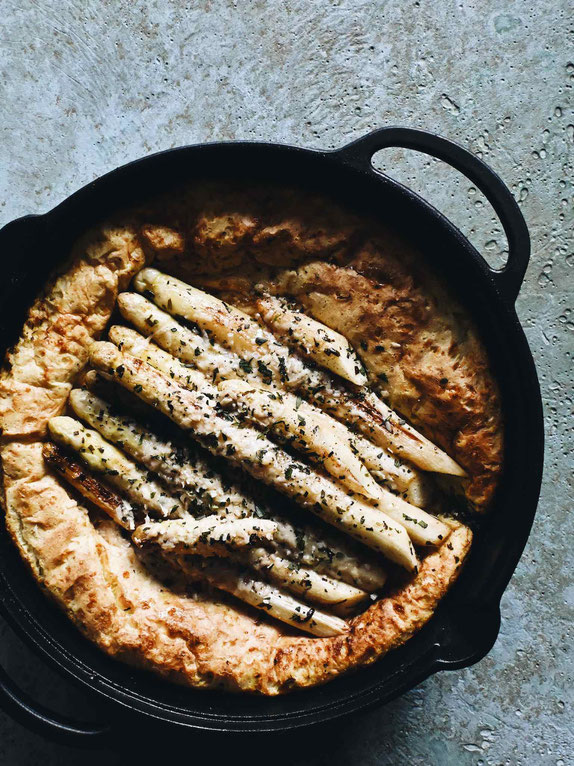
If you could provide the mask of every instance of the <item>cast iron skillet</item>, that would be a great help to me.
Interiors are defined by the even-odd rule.
[[[493,647],[500,627],[499,601],[522,554],[535,513],[542,474],[543,432],[540,391],[531,354],[513,308],[529,259],[529,235],[522,215],[510,191],[484,163],[448,140],[413,129],[391,127],[378,130],[336,151],[323,152],[263,143],[221,143],[178,148],[133,162],[84,187],[46,215],[20,218],[0,230],[3,283],[0,289],[0,342],[2,354],[18,337],[28,307],[52,269],[62,261],[75,236],[108,214],[185,180],[231,178],[268,180],[327,193],[347,206],[391,224],[424,250],[435,272],[448,283],[477,322],[502,391],[506,428],[506,468],[492,511],[479,530],[463,573],[428,625],[403,646],[374,665],[319,687],[272,699],[182,688],[110,659],[79,634],[68,619],[41,592],[0,524],[0,609],[12,627],[35,650],[66,677],[89,689],[104,705],[108,720],[116,722],[126,716],[150,723],[152,718],[171,726],[231,732],[278,731],[324,722],[393,699],[438,670],[462,668],[477,662]],[[385,147],[406,147],[440,158],[461,172],[486,195],[501,220],[509,245],[508,263],[501,271],[492,270],[464,236],[434,208],[404,187],[374,170],[370,161],[374,153]],[[113,725],[86,725],[58,718],[26,697],[2,671],[0,675],[0,703],[11,715],[38,732],[78,745],[100,745],[112,735]]]

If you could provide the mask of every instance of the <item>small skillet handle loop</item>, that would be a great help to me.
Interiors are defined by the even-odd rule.
[[[64,716],[56,715],[34,701],[26,693],[19,689],[0,665],[0,708],[11,717],[19,723],[35,733],[54,741],[70,746],[88,748],[101,748],[108,744],[111,737],[111,728],[107,725],[74,722]]]
[[[377,130],[345,146],[337,151],[337,155],[347,163],[364,170],[370,170],[372,156],[380,149],[394,147],[416,150],[444,161],[467,177],[485,196],[491,204],[501,222],[508,241],[509,254],[506,266],[500,270],[491,269],[492,274],[500,290],[513,304],[516,299],[530,258],[530,240],[528,230],[520,208],[510,191],[496,173],[486,164],[467,150],[451,141],[424,131],[400,127],[390,127]]]

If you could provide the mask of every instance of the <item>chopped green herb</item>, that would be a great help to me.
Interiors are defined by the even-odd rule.
[[[264,382],[271,382],[273,375],[272,370],[262,361],[258,359],[257,366],[258,364],[258,369],[260,373],[264,378]]]
[[[279,371],[282,382],[288,380],[288,377],[286,365],[285,361],[283,357],[280,357],[278,361],[279,363]]]

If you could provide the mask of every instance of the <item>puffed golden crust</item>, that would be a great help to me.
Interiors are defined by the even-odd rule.
[[[430,618],[456,576],[471,544],[471,531],[462,525],[453,531],[445,545],[425,557],[417,576],[352,620],[349,634],[330,638],[312,638],[296,635],[284,626],[270,623],[259,613],[212,594],[183,595],[166,588],[138,559],[134,548],[112,521],[94,519],[44,467],[41,442],[25,443],[14,441],[2,446],[7,523],[23,555],[39,581],[92,641],[111,655],[135,665],[152,669],[172,680],[200,687],[217,687],[274,695],[293,689],[323,683],[352,668],[371,663],[391,649],[403,643]]]
[[[114,229],[104,229],[100,235],[89,235],[75,247],[68,270],[56,278],[42,297],[31,308],[19,342],[7,355],[0,376],[0,433],[6,438],[32,437],[44,435],[48,419],[59,413],[66,402],[74,378],[86,363],[89,345],[104,329],[114,308],[118,290],[125,289],[133,275],[145,264],[145,256],[132,229],[119,227]]]
[[[0,449],[3,474],[3,502],[8,530],[39,583],[54,598],[85,635],[110,655],[137,666],[148,668],[178,683],[273,695],[326,682],[345,671],[371,663],[391,649],[403,643],[432,616],[440,600],[457,577],[471,544],[471,531],[458,524],[445,543],[422,560],[418,575],[400,582],[368,610],[350,621],[350,633],[332,638],[309,638],[219,593],[186,591],[178,584],[168,588],[141,559],[122,531],[99,513],[77,501],[75,494],[52,473],[41,457],[47,421],[63,411],[72,384],[86,364],[90,343],[104,331],[113,310],[117,294],[145,262],[145,253],[162,243],[161,235],[154,231],[146,238],[130,227],[116,227],[80,242],[66,271],[56,278],[32,308],[18,344],[8,357],[0,378],[0,425],[3,434]],[[299,261],[305,235],[303,224],[291,241],[279,223],[265,225],[260,237],[266,248],[278,231]],[[182,262],[187,237],[166,229],[167,255]],[[313,238],[318,249],[326,243],[331,253],[340,252],[340,241],[325,231],[323,240]],[[198,219],[195,232],[198,238],[218,228]]]

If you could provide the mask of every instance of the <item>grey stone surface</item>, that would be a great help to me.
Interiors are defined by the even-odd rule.
[[[574,351],[572,173],[574,143],[572,18],[567,0],[464,0],[460,2],[263,0],[186,2],[174,0],[0,0],[0,225],[22,214],[45,211],[83,184],[122,163],[153,151],[186,143],[225,139],[263,139],[321,148],[335,147],[386,123],[417,126],[451,137],[480,155],[500,173],[521,204],[533,237],[533,258],[517,306],[537,362],[543,389],[547,432],[547,453],[542,500],[529,544],[502,603],[503,627],[492,653],[476,667],[433,677],[397,702],[324,732],[304,745],[295,737],[274,739],[273,759],[285,763],[456,765],[517,764],[561,766],[572,762],[572,481],[572,355]],[[504,261],[505,239],[485,201],[468,182],[433,161],[396,150],[375,159],[390,173],[420,191],[469,235],[491,263]],[[1,623],[0,661],[32,692],[57,708],[90,715],[90,704],[44,669]],[[46,743],[0,714],[0,763],[9,766],[97,763],[102,755],[86,755]],[[109,764],[126,760],[107,754]]]

